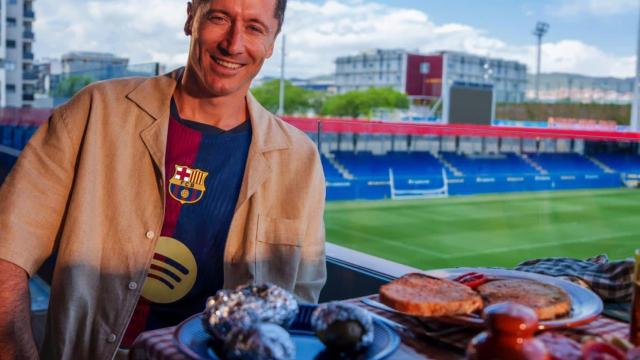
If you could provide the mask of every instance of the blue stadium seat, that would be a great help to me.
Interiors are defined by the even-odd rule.
[[[383,155],[376,155],[369,151],[361,151],[357,152],[347,151],[339,151],[334,154],[339,163],[346,167],[356,178],[379,180],[387,180],[389,177],[389,169],[393,170],[395,176],[403,177],[407,177],[411,176],[415,177],[440,175],[442,171],[443,165],[430,152],[389,152]]]
[[[1,144],[5,146],[12,147],[13,141],[13,131],[14,125],[2,125],[1,128],[2,133],[1,134]]]
[[[329,181],[344,180],[344,178],[340,172],[334,167],[326,157],[323,153],[321,156],[321,160],[323,168],[326,181]]]
[[[507,174],[514,175],[535,174],[539,172],[515,153],[490,154],[461,154],[449,152],[440,153],[444,159],[466,175],[484,176],[501,175]]]
[[[609,167],[618,172],[625,173],[640,173],[640,155],[634,154],[603,153],[593,155],[594,158],[600,161]]]
[[[537,153],[535,154],[528,154],[529,158],[537,163],[549,173],[560,174],[573,174],[596,173],[604,173],[604,171],[594,163],[582,155],[575,153]]]
[[[26,129],[26,127],[22,126],[14,126],[13,129],[13,137],[11,147],[16,148],[14,149],[22,150],[24,146],[24,136]]]

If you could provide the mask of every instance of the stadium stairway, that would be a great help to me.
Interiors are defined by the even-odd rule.
[[[602,169],[605,173],[615,173],[615,170],[614,170],[601,161],[593,157],[584,155],[586,158],[592,162],[597,166]]]
[[[640,156],[636,154],[618,154],[615,153],[611,154],[592,154],[591,157],[596,160],[602,163],[608,167],[616,172],[627,173],[640,174]]]
[[[443,157],[441,153],[432,153],[435,158],[439,160],[448,171],[455,176],[459,177],[464,176],[464,173],[457,168]]]
[[[537,171],[541,174],[545,175],[549,173],[537,163],[528,157],[527,154],[522,154],[524,153],[520,154],[517,154],[518,156],[530,165]]]
[[[550,173],[561,174],[599,174],[606,173],[603,169],[582,155],[577,153],[532,153],[527,155],[528,157]]]
[[[462,173],[468,176],[492,176],[509,174],[510,175],[516,175],[533,174],[538,173],[536,169],[520,157],[513,153],[469,153],[443,152],[441,154],[442,158]]]
[[[341,174],[343,178],[349,180],[353,180],[355,177],[350,171],[335,158],[334,154],[329,151],[323,151],[322,154],[328,163],[337,171]]]

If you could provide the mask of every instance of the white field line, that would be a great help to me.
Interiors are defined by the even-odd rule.
[[[370,239],[374,240],[393,246],[405,249],[406,250],[414,251],[426,254],[435,257],[441,258],[443,259],[448,257],[448,256],[420,247],[405,244],[374,235],[366,234],[356,230],[339,227],[340,226],[324,225],[328,228],[354,235],[365,240]],[[331,241],[330,239],[327,241]]]
[[[518,246],[506,248],[501,248],[489,250],[469,252],[470,253],[462,253],[450,256],[447,256],[447,258],[451,258],[466,257],[477,255],[485,255],[503,252],[517,251],[556,246],[585,243],[617,237],[637,235],[637,232],[627,232],[610,235],[586,238],[578,240],[549,243],[542,243],[527,245]]]
[[[402,207],[430,203],[434,205],[465,204],[513,200],[549,200],[565,198],[574,198],[599,196],[622,193],[636,191],[636,190],[616,188],[618,189],[592,190],[570,190],[530,192],[518,193],[509,193],[490,195],[481,194],[468,196],[451,197],[444,199],[408,200],[400,202],[391,200],[369,201],[353,201],[327,204],[327,210],[332,211],[353,210],[385,208]]]

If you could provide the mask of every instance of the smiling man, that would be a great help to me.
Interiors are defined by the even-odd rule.
[[[324,253],[324,179],[317,149],[306,135],[267,112],[249,93],[250,84],[271,54],[284,17],[286,0],[198,0],[188,4],[185,32],[191,39],[187,66],[161,77],[124,79],[92,84],[59,108],[30,141],[0,191],[0,230],[0,358],[21,356],[32,359],[37,353],[30,333],[27,277],[34,275],[45,259],[55,252],[57,258],[52,285],[47,330],[41,357],[55,359],[108,359],[121,356],[141,331],[174,325],[204,308],[205,298],[222,288],[231,288],[247,283],[275,283],[293,292],[301,301],[316,302],[326,277]]]

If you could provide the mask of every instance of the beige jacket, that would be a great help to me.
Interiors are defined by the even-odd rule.
[[[48,322],[42,357],[46,359],[110,359],[114,356],[138,299],[163,224],[166,178],[164,162],[171,98],[176,85],[175,74],[157,77],[116,80],[91,85],[55,111],[50,120],[34,135],[0,190],[0,258],[15,263],[33,275],[52,252],[57,250],[57,262],[53,280]],[[315,302],[326,279],[323,218],[325,185],[319,155],[312,141],[303,133],[270,114],[248,94],[247,99],[253,133],[243,182],[227,240],[224,256],[224,286],[229,289],[248,282],[271,282],[293,291],[302,301]]]

